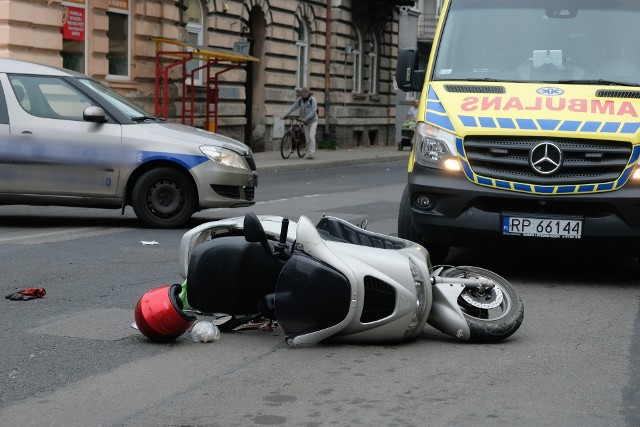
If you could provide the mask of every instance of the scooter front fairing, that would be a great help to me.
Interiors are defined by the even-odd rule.
[[[360,229],[338,218],[324,217],[327,227],[315,227],[308,218],[302,216],[298,222],[294,256],[286,263],[278,280],[275,299],[276,312],[290,344],[313,344],[329,338],[351,342],[396,341],[414,337],[422,332],[431,306],[432,298],[428,275],[428,256],[424,248],[419,245]],[[334,226],[359,239],[358,242],[394,242],[386,245],[356,244],[335,238],[341,231],[335,232],[327,239],[317,230],[332,230]],[[304,301],[304,309],[293,305],[294,301]],[[318,297],[326,288],[332,300],[325,294]],[[305,318],[302,322],[296,322],[296,316]],[[334,308],[339,312],[340,316],[333,312]]]

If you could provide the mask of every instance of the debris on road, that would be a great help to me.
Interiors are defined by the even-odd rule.
[[[15,301],[22,300],[29,300],[38,298],[42,298],[46,293],[45,288],[26,288],[21,290],[11,293],[5,296],[5,298]]]

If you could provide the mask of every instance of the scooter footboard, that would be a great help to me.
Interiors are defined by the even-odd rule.
[[[242,236],[227,236],[214,239],[199,245],[193,250],[189,263],[187,282],[187,298],[190,306],[205,313],[224,313],[232,315],[250,314],[259,312],[258,303],[264,295],[275,292],[277,280],[282,267],[282,262],[275,258],[268,256],[260,244],[247,242]]]

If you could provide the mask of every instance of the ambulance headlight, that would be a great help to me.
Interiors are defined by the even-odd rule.
[[[455,136],[451,133],[423,122],[419,122],[416,127],[416,131],[414,137],[416,150],[415,152],[416,162],[423,166],[441,169],[454,170],[460,170],[460,165],[456,155],[455,140]]]

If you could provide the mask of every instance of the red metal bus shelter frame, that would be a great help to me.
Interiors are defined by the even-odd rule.
[[[195,85],[187,85],[187,79],[195,80],[195,74],[200,70],[206,70],[206,94],[205,129],[217,132],[219,95],[219,76],[224,73],[240,67],[250,61],[258,61],[257,58],[229,50],[215,49],[203,46],[195,46],[172,39],[160,38],[151,38],[155,43],[155,115],[168,120],[168,92],[169,74],[171,70],[177,67],[181,72],[182,97],[181,108],[181,122],[186,125],[186,117],[189,116],[189,125],[194,126]],[[187,72],[187,63],[192,60],[198,60],[203,64]],[[211,118],[211,107],[213,103],[213,122]],[[211,69],[216,66],[216,70]]]

